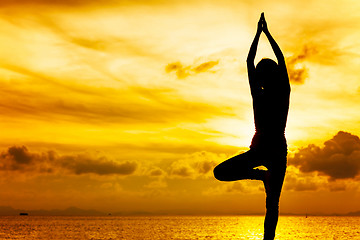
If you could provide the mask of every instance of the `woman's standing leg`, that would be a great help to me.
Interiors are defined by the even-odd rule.
[[[279,210],[279,204],[280,196],[285,175],[286,169],[286,155],[285,158],[285,162],[282,158],[282,163],[275,166],[271,166],[266,174],[265,173],[264,183],[266,191],[266,213],[264,225],[264,240],[273,240],[275,236],[275,232],[278,220]]]

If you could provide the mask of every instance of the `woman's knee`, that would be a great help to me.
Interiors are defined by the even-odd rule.
[[[225,172],[223,167],[220,165],[218,165],[214,168],[213,173],[215,178],[220,181],[227,181],[225,180],[226,178],[226,172]]]
[[[223,162],[215,167],[213,171],[214,176],[217,180],[222,181],[231,181],[238,180],[241,178],[239,178],[241,171],[235,171],[236,168],[232,167],[228,162]]]
[[[224,181],[232,181],[237,180],[244,179],[247,174],[249,170],[253,168],[254,167],[250,166],[249,161],[248,152],[241,154],[233,157],[221,163],[214,168],[213,172],[214,176],[217,180]]]

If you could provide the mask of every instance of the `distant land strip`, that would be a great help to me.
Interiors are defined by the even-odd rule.
[[[227,216],[246,215],[264,215],[264,213],[249,213],[219,214],[209,213],[197,214],[193,214],[177,212],[147,212],[143,211],[115,212],[114,213],[108,212],[104,212],[92,209],[83,209],[75,207],[70,207],[62,210],[58,209],[46,210],[41,209],[37,210],[31,210],[17,209],[7,206],[0,206],[0,216],[13,216],[20,215],[20,213],[28,213],[24,216],[150,216],[173,215],[179,215],[190,216],[192,215],[197,216],[202,215],[207,216],[222,216],[229,215]],[[334,213],[330,214],[316,213],[308,213],[307,216],[360,216],[360,210],[346,213]],[[305,216],[307,213],[281,213],[282,216]]]

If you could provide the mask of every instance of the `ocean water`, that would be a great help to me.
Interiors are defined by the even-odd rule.
[[[97,217],[82,217],[16,216],[9,216],[7,217],[0,217],[0,239],[109,239],[144,240],[148,239],[155,240],[179,239],[186,240],[205,240],[210,239],[215,240],[246,239],[262,239],[263,225],[263,216],[171,216],[149,217],[115,217],[111,216]],[[360,239],[360,217],[318,217],[281,216],[279,220],[276,239],[292,240],[297,239],[319,239],[324,240],[329,239],[333,240],[338,239]]]

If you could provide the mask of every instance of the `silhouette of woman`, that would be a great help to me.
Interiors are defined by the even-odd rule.
[[[253,107],[255,126],[255,133],[251,143],[250,150],[244,153],[233,157],[223,162],[214,168],[214,174],[215,178],[221,181],[233,181],[245,179],[261,180],[264,184],[266,193],[266,213],[264,225],[264,240],[274,239],[279,210],[279,200],[286,170],[287,160],[287,145],[285,135],[285,130],[289,106],[290,86],[284,57],[278,45],[270,34],[265,19],[264,14],[262,12],[258,25],[256,34],[251,46],[247,59],[247,63],[249,83],[253,102]],[[278,63],[270,59],[262,59],[255,68],[254,63],[258,43],[261,32],[265,34],[268,39],[277,59]],[[253,169],[259,166],[265,166],[268,170]]]

